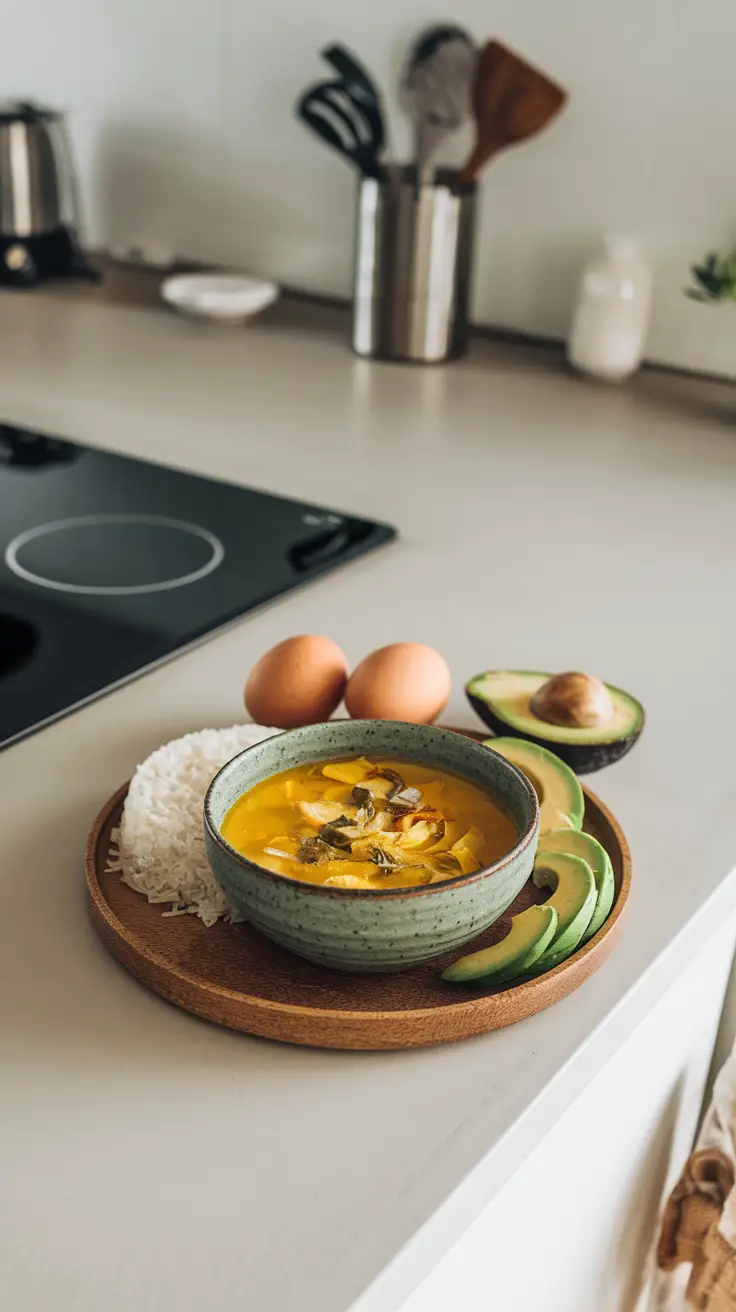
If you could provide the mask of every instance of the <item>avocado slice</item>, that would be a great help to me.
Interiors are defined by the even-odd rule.
[[[612,714],[605,723],[591,726],[576,726],[546,722],[534,713],[531,704],[533,696],[553,677],[543,672],[503,670],[494,670],[477,675],[466,684],[466,693],[471,704],[484,722],[497,734],[517,736],[550,748],[579,774],[589,773],[608,765],[619,759],[634,746],[644,726],[644,710],[640,703],[629,694],[609,684],[604,685],[612,701]]]
[[[494,738],[486,740],[484,745],[502,755],[525,774],[533,785],[540,803],[540,835],[561,828],[581,829],[584,813],[584,797],[581,785],[573,771],[553,752],[520,738]]]
[[[533,871],[532,880],[538,888],[552,887],[554,891],[546,904],[556,910],[558,918],[557,932],[546,950],[534,965],[549,969],[551,960],[555,958],[555,964],[577,948],[589,926],[596,906],[597,896],[595,881],[591,868],[582,858],[564,853],[543,853],[539,857]]]
[[[567,829],[561,829],[548,832],[539,840],[537,853],[540,864],[542,855],[555,852],[566,853],[579,857],[586,861],[592,870],[596,885],[597,898],[594,913],[582,940],[584,942],[593,937],[609,915],[615,895],[615,882],[613,868],[609,855],[599,842],[588,833]]]
[[[478,982],[497,984],[517,976],[539,959],[553,940],[558,927],[558,912],[549,902],[543,906],[535,905],[512,917],[511,929],[504,939],[488,948],[464,956],[447,968],[442,974],[443,979],[457,983]]]

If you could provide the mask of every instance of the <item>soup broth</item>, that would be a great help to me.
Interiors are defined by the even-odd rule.
[[[519,835],[516,825],[486,793],[468,781],[438,769],[396,760],[358,758],[299,766],[260,782],[238,799],[222,821],[221,832],[228,843],[254,863],[277,874],[334,887],[374,889],[420,885],[471,874],[504,856],[516,845]]]

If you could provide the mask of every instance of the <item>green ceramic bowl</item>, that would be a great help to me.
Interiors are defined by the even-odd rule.
[[[460,947],[489,926],[506,910],[531,874],[539,829],[539,809],[535,791],[524,775],[502,757],[478,743],[453,732],[430,726],[390,721],[344,720],[308,726],[284,733],[251,747],[227,763],[214,778],[204,802],[205,848],[214,873],[233,905],[268,937],[301,956],[325,966],[351,972],[389,972],[408,968]],[[519,826],[520,840],[507,856],[478,872],[425,886],[379,890],[355,890],[322,886],[280,876],[252,863],[225,841],[219,828],[230,807],[246,790],[277,773],[302,764],[360,755],[397,758],[447,770],[476,784],[497,801]]]

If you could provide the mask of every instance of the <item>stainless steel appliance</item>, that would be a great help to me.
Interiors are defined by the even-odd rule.
[[[21,287],[32,286],[42,279],[57,277],[97,277],[97,272],[80,251],[78,234],[80,211],[70,145],[63,116],[59,112],[24,101],[0,102],[0,284]]]

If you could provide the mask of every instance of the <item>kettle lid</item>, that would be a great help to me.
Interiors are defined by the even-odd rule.
[[[27,124],[58,121],[62,116],[59,112],[27,100],[19,99],[15,100],[0,100],[0,125],[22,122]]]

